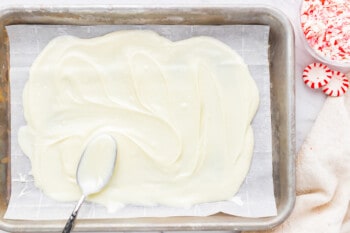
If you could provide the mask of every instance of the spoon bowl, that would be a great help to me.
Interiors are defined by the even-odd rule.
[[[83,195],[79,200],[65,226],[62,233],[69,233],[73,227],[76,217],[80,208],[86,197],[92,194],[100,192],[109,182],[113,174],[117,157],[117,144],[115,140],[111,135],[107,134],[98,135],[89,141],[80,159],[77,170],[76,176],[77,182],[81,190]]]

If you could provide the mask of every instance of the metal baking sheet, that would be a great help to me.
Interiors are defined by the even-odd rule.
[[[76,227],[77,231],[100,231],[113,230],[117,231],[136,230],[241,230],[259,230],[271,228],[284,220],[292,209],[295,197],[294,178],[294,142],[295,138],[294,121],[294,45],[292,29],[287,19],[280,13],[270,8],[262,7],[244,7],[240,6],[220,8],[188,8],[169,7],[165,8],[130,8],[102,7],[60,7],[47,9],[43,8],[19,8],[5,9],[0,12],[0,69],[0,135],[1,139],[0,148],[1,185],[0,194],[0,227],[5,231],[59,231],[64,223],[60,221],[52,221],[8,220],[3,219],[10,195],[10,153],[9,148],[11,131],[10,126],[10,115],[9,80],[8,76],[9,56],[8,41],[5,28],[6,25],[20,24],[68,24],[81,25],[114,24],[120,25],[131,24],[212,25],[259,24],[270,25],[269,52],[270,57],[271,89],[271,103],[273,139],[273,164],[275,195],[277,203],[278,213],[277,217],[259,218],[245,218],[219,214],[207,217],[173,217],[165,218],[107,219],[79,221]]]

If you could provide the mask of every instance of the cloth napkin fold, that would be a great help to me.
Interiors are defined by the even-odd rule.
[[[271,233],[350,233],[350,91],[345,96],[336,98],[329,97],[326,101],[312,129],[297,156],[296,175],[296,184],[297,194],[295,207],[290,217],[281,225],[270,231],[264,231]]]

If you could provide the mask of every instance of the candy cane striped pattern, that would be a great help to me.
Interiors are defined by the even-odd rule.
[[[347,77],[342,73],[338,71],[332,71],[332,80],[329,82],[330,83],[322,88],[323,92],[330,96],[337,97],[342,95],[345,94],[349,87],[349,81]]]
[[[305,84],[311,88],[316,89],[317,89],[324,86],[328,84],[332,77],[332,72],[330,68],[324,64],[320,63],[313,63],[307,66],[306,66],[303,72],[303,80]]]

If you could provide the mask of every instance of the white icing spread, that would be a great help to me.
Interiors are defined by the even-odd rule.
[[[19,130],[19,143],[26,155],[30,158],[36,185],[52,198],[63,201],[78,200],[81,195],[75,176],[78,163],[86,144],[95,136],[101,133],[108,133],[114,137],[118,145],[118,158],[113,176],[109,184],[99,193],[88,197],[90,201],[100,203],[112,210],[123,204],[152,205],[160,204],[169,206],[186,207],[199,203],[230,199],[238,190],[248,171],[253,151],[253,132],[250,124],[258,105],[258,91],[255,83],[249,73],[247,66],[239,55],[229,47],[215,39],[207,37],[198,37],[176,42],[172,42],[151,31],[122,31],[91,39],[81,39],[69,36],[58,37],[49,43],[32,65],[29,80],[26,84],[23,95],[24,113],[27,124]],[[100,156],[96,163],[103,159],[103,153]]]

